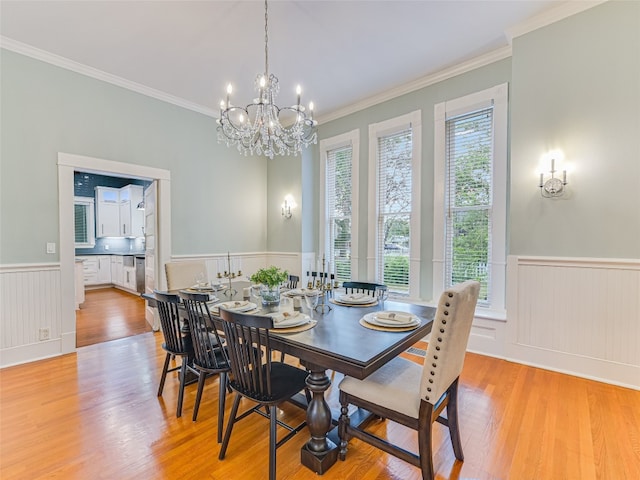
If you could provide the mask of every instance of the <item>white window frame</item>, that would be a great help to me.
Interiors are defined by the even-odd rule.
[[[85,219],[87,227],[87,242],[74,242],[74,248],[91,248],[95,247],[95,207],[94,198],[90,197],[84,197],[74,196],[74,210],[76,205],[83,205],[85,212]],[[75,231],[75,224],[74,229]],[[74,239],[75,241],[75,234]]]
[[[329,253],[329,233],[327,226],[329,221],[328,208],[328,200],[326,194],[326,167],[328,159],[328,152],[342,147],[351,146],[352,150],[352,165],[351,170],[352,186],[351,245],[351,274],[354,279],[358,278],[358,264],[359,260],[358,247],[359,237],[358,233],[359,229],[359,152],[360,132],[358,128],[353,130],[336,136],[321,140],[319,141],[321,159],[320,164],[320,189],[319,196],[320,214],[322,219],[319,230],[319,251],[328,257]]]
[[[505,318],[506,242],[507,167],[508,145],[508,84],[504,83],[482,91],[452,100],[436,104],[434,108],[434,194],[433,281],[433,301],[437,300],[445,287],[446,255],[445,251],[446,215],[445,209],[446,203],[446,123],[447,119],[493,106],[493,181],[491,249],[490,303],[487,307],[478,306],[477,310],[495,318]]]
[[[422,129],[421,110],[416,110],[407,114],[381,122],[369,125],[369,152],[368,203],[369,207],[368,216],[368,256],[367,261],[368,281],[375,282],[379,276],[378,266],[376,261],[378,249],[378,238],[377,231],[379,208],[377,199],[378,171],[378,138],[411,128],[412,132],[412,208],[410,222],[409,280],[409,299],[419,300],[420,292],[420,274],[421,264],[420,260],[421,198],[420,191],[422,144],[421,139]]]

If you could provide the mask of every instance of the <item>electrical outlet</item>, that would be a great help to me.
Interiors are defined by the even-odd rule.
[[[45,327],[46,328],[40,328],[39,331],[39,340],[41,341],[45,341],[50,339],[50,329]]]

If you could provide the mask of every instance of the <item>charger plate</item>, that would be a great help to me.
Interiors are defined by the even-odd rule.
[[[364,327],[373,330],[389,332],[404,332],[413,330],[417,328],[421,325],[421,322],[416,325],[405,327],[384,327],[368,323],[364,318],[360,318],[359,323]]]
[[[277,334],[290,333],[297,333],[306,331],[316,326],[318,320],[311,320],[307,323],[299,326],[284,328],[275,328],[269,331]]]
[[[345,303],[339,301],[335,299],[329,299],[329,302],[340,306],[352,307],[361,308],[375,306],[378,304],[378,299],[373,302],[365,304],[361,304]]]

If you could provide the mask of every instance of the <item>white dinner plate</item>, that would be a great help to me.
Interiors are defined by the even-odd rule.
[[[276,317],[280,317],[283,315],[281,314],[271,317],[274,318],[274,328],[277,329],[290,328],[295,327],[306,324],[310,321],[310,317],[307,315],[302,313],[296,312],[296,315],[292,318],[276,321]]]
[[[245,312],[256,309],[257,305],[253,302],[241,301],[226,301],[228,302],[223,302],[216,305],[219,308],[223,308],[227,310],[230,310],[238,312]]]
[[[404,322],[400,322],[387,319],[378,318],[379,312],[370,312],[372,313],[365,314],[363,318],[368,323],[378,326],[394,328],[402,328],[415,326],[420,325],[421,321],[418,317],[412,314],[407,315],[412,315],[411,316],[410,320]],[[397,312],[402,314],[406,316],[407,312]],[[394,313],[392,312],[384,312],[387,313]]]
[[[365,304],[370,304],[376,302],[376,298],[372,296],[364,294],[343,294],[336,298],[337,301],[344,304],[358,305]]]

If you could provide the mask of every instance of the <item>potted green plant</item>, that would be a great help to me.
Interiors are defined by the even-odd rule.
[[[262,302],[264,306],[277,306],[280,302],[280,287],[282,283],[288,280],[288,271],[279,268],[274,266],[260,269],[250,276],[250,280],[255,283],[261,285],[260,294],[262,298]]]

